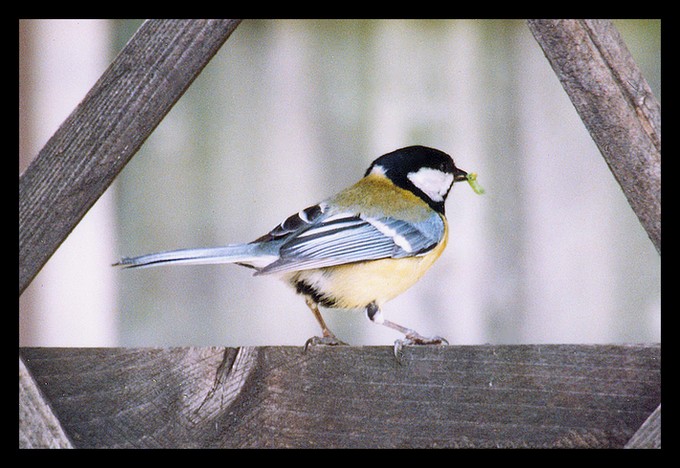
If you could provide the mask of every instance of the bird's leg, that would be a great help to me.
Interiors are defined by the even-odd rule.
[[[396,340],[394,346],[394,353],[399,361],[403,345],[430,345],[449,344],[445,338],[437,336],[433,337],[426,337],[421,335],[414,330],[402,326],[393,322],[384,319],[379,307],[373,302],[366,307],[367,317],[374,323],[380,324],[404,334],[405,338],[400,340]]]
[[[320,326],[322,330],[322,336],[320,337],[316,336],[308,339],[304,346],[305,352],[310,345],[346,345],[348,344],[338,339],[330,330],[326,324],[319,310],[318,305],[312,298],[306,296],[305,299],[308,307],[309,307]]]
[[[372,322],[386,326],[399,332],[405,335],[405,344],[412,344],[423,345],[449,343],[446,339],[438,336],[432,337],[425,337],[421,335],[414,330],[407,328],[393,322],[384,319],[379,308],[375,303],[372,303],[367,306],[366,311],[368,317]]]

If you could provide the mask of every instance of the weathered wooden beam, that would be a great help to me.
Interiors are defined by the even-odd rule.
[[[642,225],[660,254],[661,248],[661,115],[660,105],[613,24],[607,20],[529,20],[528,25],[619,184]],[[574,167],[576,173],[580,168]]]
[[[19,359],[19,420],[25,424],[20,423],[19,444],[20,448],[71,448],[72,445],[56,417],[21,359]]]
[[[660,347],[656,345],[484,345],[460,346],[405,347],[402,363],[396,361],[391,347],[314,347],[303,353],[302,347],[182,348],[144,349],[102,348],[21,348],[20,354],[67,435],[75,447],[603,447],[623,447],[660,403]]]
[[[143,24],[83,100],[56,132],[21,176],[19,182],[19,295],[23,291],[80,220],[106,189],[238,25],[239,20],[149,20]]]
[[[661,404],[652,413],[628,442],[625,446],[625,448],[635,449],[636,448],[661,448]]]

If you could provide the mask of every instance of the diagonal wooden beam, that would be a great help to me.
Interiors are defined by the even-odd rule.
[[[19,448],[72,448],[73,444],[68,438],[58,419],[22,360],[20,357],[19,360]]]
[[[19,295],[23,291],[89,209],[97,200],[239,24],[239,20],[148,20],[139,29],[83,100],[54,134],[20,178],[19,183]]]
[[[660,106],[647,83],[613,24],[607,20],[529,20],[528,25],[551,65],[645,230],[659,253],[661,253],[661,118]]]
[[[661,448],[661,403],[656,408],[640,427],[630,440],[626,444],[624,448],[636,449],[637,448]]]

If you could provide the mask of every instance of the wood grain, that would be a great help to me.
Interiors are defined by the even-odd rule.
[[[19,447],[24,448],[72,448],[72,445],[56,417],[21,359],[19,359],[19,420],[25,422],[30,422],[30,424],[20,424],[19,439]]]
[[[661,448],[661,404],[652,413],[628,442],[625,446],[625,448],[635,449],[644,448],[653,448],[657,449]]]
[[[304,353],[297,347],[126,349],[82,349],[22,348],[21,355],[75,447],[349,447],[384,448],[413,447],[623,447],[660,403],[660,346],[559,345],[483,346],[406,347],[402,364],[396,361],[390,347],[315,347]]]

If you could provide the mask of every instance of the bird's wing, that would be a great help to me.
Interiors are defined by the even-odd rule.
[[[389,217],[370,217],[348,212],[325,215],[323,206],[320,210],[313,210],[315,215],[309,217],[302,222],[289,219],[273,230],[269,235],[283,240],[280,246],[278,260],[259,270],[256,274],[265,274],[280,273],[326,267],[362,261],[389,258],[399,258],[420,255],[430,250],[441,240],[445,230],[444,223],[441,217],[435,213],[425,221],[415,223]],[[285,229],[294,227],[298,229]]]

